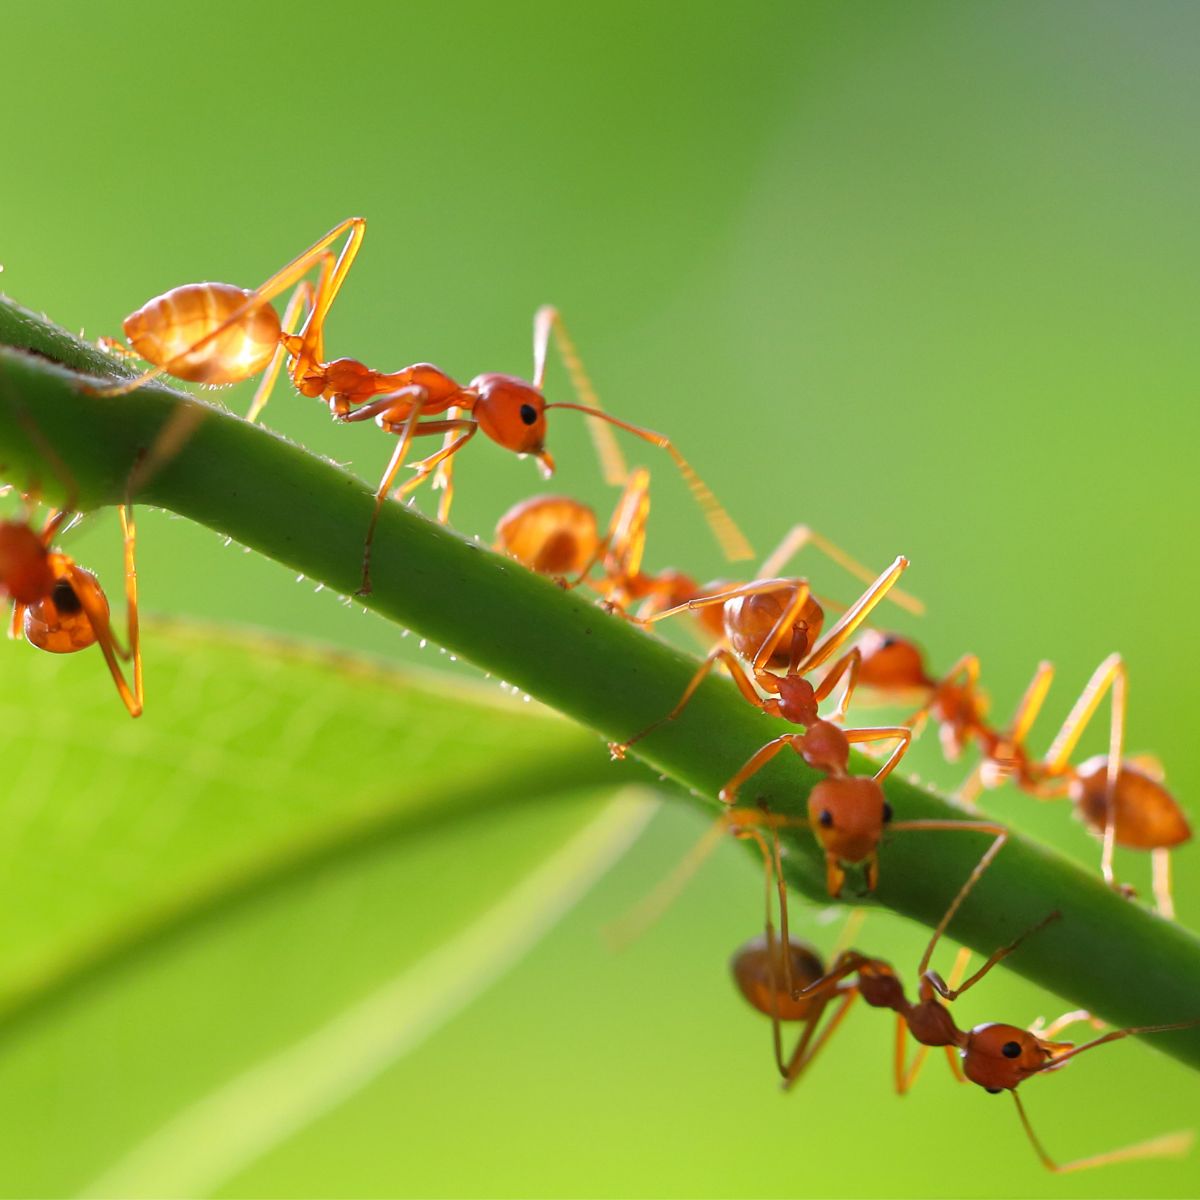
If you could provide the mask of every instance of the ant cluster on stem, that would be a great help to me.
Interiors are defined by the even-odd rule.
[[[766,887],[765,933],[742,947],[731,961],[735,982],[748,1003],[771,1018],[774,1061],[787,1089],[795,1085],[858,1000],[897,1014],[894,1084],[903,1093],[913,1084],[931,1046],[944,1048],[956,1077],[1013,1096],[1023,1126],[1043,1164],[1058,1172],[1183,1151],[1191,1136],[1178,1134],[1061,1165],[1051,1159],[1034,1133],[1016,1088],[1032,1075],[1058,1070],[1081,1053],[1127,1036],[1182,1028],[1197,1021],[1118,1029],[1079,1045],[1053,1040],[1067,1024],[1096,1019],[1078,1010],[1042,1028],[988,1023],[962,1031],[947,1007],[1057,914],[997,950],[966,980],[963,954],[946,982],[931,966],[934,950],[959,908],[1007,842],[1007,827],[992,820],[897,819],[881,786],[931,719],[949,760],[974,747],[980,759],[958,794],[965,806],[1006,780],[1038,799],[1068,798],[1089,830],[1101,837],[1103,878],[1116,889],[1112,855],[1117,845],[1152,853],[1155,905],[1164,917],[1173,916],[1168,853],[1191,836],[1189,826],[1155,759],[1124,754],[1127,670],[1117,654],[1102,661],[1041,757],[1028,748],[1030,734],[1050,689],[1054,668],[1042,662],[1010,721],[1002,728],[990,723],[973,654],[938,675],[913,640],[866,626],[883,600],[917,613],[922,606],[896,586],[909,563],[902,555],[876,575],[808,526],[795,526],[751,578],[703,583],[680,570],[647,571],[643,564],[649,512],[649,472],[626,469],[615,428],[666,451],[682,474],[730,562],[751,558],[750,544],[671,439],[608,414],[601,405],[557,310],[545,306],[535,315],[532,379],[483,372],[464,385],[428,362],[382,372],[351,358],[326,358],[324,325],[364,239],[365,220],[350,217],[253,290],[220,283],[185,284],[150,300],[123,321],[128,345],[103,338],[109,352],[150,364],[133,378],[91,389],[114,398],[161,376],[219,386],[262,375],[245,419],[257,421],[283,371],[299,394],[322,400],[337,423],[371,421],[396,439],[364,531],[360,594],[369,593],[372,548],[378,518],[389,496],[400,500],[428,479],[441,493],[437,519],[449,520],[456,455],[479,433],[520,456],[533,455],[548,477],[555,466],[547,447],[547,412],[562,408],[586,415],[607,481],[623,489],[605,530],[593,509],[567,496],[542,494],[514,506],[497,523],[495,548],[568,589],[588,587],[606,608],[645,628],[681,614],[710,650],[672,710],[608,748],[615,759],[683,713],[707,674],[724,667],[747,704],[796,728],[767,740],[719,791],[725,810],[705,839],[651,899],[648,909],[659,909],[710,849],[726,836],[752,841],[762,854]],[[990,839],[939,922],[918,966],[915,1003],[888,962],[847,946],[828,964],[789,931],[779,830],[808,828],[823,854],[828,893],[837,898],[854,868],[873,892],[884,832],[967,834]],[[69,499],[36,525],[36,491],[25,495],[22,515],[0,522],[0,588],[13,604],[9,635],[62,654],[98,645],[130,715],[143,712],[133,508],[137,486],[172,454],[179,439],[170,430],[135,468],[119,511],[125,544],[126,641],[114,633],[107,600],[96,578],[53,545],[74,519],[74,488],[64,465],[30,421],[30,431]],[[789,749],[820,775],[801,818],[739,803],[740,791],[771,759]],[[867,586],[825,632],[826,610],[839,608],[807,579],[783,574],[792,557],[807,545]],[[849,721],[850,706],[867,694],[911,711],[896,725],[859,725]],[[1109,750],[1100,756],[1073,762],[1078,742],[1108,696]],[[556,343],[577,398],[548,403],[544,388],[550,342]],[[878,743],[892,747],[872,775],[851,772],[850,747]],[[441,447],[413,464],[412,478],[395,485],[415,438],[441,436]],[[796,1045],[784,1054],[782,1027],[788,1021],[800,1026]],[[920,1045],[911,1063],[906,1059],[909,1035]],[[272,304],[289,291],[281,315]]]

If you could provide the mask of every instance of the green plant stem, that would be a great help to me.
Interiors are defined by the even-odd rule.
[[[29,430],[29,419],[72,474],[80,508],[118,503],[138,455],[182,407],[197,415],[196,430],[174,459],[148,481],[136,499],[187,516],[345,594],[359,585],[363,538],[372,508],[371,488],[351,474],[272,433],[157,383],[117,398],[84,393],[80,371],[111,379],[121,373],[109,358],[10,302],[0,302],[0,344],[24,349],[0,349],[0,459],[8,479],[61,497],[64,489]],[[616,616],[398,504],[388,503],[380,520],[373,559],[373,593],[362,602],[381,615],[447,648],[610,739],[622,739],[671,709],[696,667],[696,661]],[[1112,893],[1097,876],[1015,833],[949,928],[953,937],[985,955],[1057,910],[1063,916],[1023,945],[1007,963],[1028,978],[1119,1025],[1146,1025],[1200,1017],[1200,942],[1191,933]],[[714,812],[718,788],[781,726],[744,703],[727,680],[709,677],[683,716],[638,744],[638,753]],[[935,925],[989,842],[983,834],[949,832],[895,833],[883,846],[877,902],[930,926]],[[774,811],[800,814],[818,776],[791,754],[778,756],[743,792],[744,801],[763,801]],[[801,829],[786,834],[788,882],[814,899],[824,899],[824,865],[810,833]],[[897,818],[963,819],[969,815],[928,790],[893,775],[886,788]],[[1200,1067],[1199,1029],[1154,1037],[1154,1045]],[[614,787],[629,779],[628,770],[612,765]],[[153,720],[153,666],[149,663],[149,717]],[[1021,1014],[988,1014],[1019,1023]],[[860,757],[855,769],[874,769]]]

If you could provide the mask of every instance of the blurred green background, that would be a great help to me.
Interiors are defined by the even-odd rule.
[[[366,245],[329,322],[328,348],[389,369],[426,358],[457,374],[529,370],[531,316],[540,302],[560,305],[609,408],[674,436],[764,553],[794,521],[807,521],[873,565],[905,552],[928,618],[904,622],[941,666],[974,649],[999,713],[1011,707],[1041,657],[1061,666],[1046,725],[1065,711],[1097,661],[1117,648],[1131,667],[1130,749],[1158,751],[1177,795],[1194,812],[1200,642],[1188,631],[1197,587],[1196,279],[1200,276],[1197,8],[1169,3],[542,4],[235,4],[222,0],[179,11],[137,2],[5,11],[0,252],[6,291],[71,328],[115,335],[125,314],[168,286],[206,278],[253,286],[345,215],[369,218]],[[647,890],[704,825],[670,804],[631,854],[517,970],[413,1052],[213,1185],[219,1195],[1198,1195],[1200,1157],[1053,1180],[1040,1169],[1006,1101],[958,1089],[938,1062],[903,1101],[890,1094],[891,1022],[859,1011],[793,1097],[773,1087],[766,1025],[733,994],[723,962],[761,920],[757,869],[734,848],[720,854],[667,917],[623,955],[609,953],[598,932]],[[589,802],[394,845],[377,863],[340,858],[295,903],[283,888],[183,932],[0,1032],[0,1188],[7,1194],[68,1194],[86,1187],[189,1104],[329,1021],[506,885],[491,855],[548,842],[596,810]],[[54,717],[91,756],[16,776],[4,825],[4,954],[11,964],[55,913],[91,909],[98,878],[135,892],[140,846],[170,857],[194,837],[170,770],[121,810],[150,840],[88,810],[88,788],[115,749],[89,726],[92,710],[120,708],[97,661],[56,664],[11,646],[4,754],[55,754]],[[146,611],[251,625],[471,677],[382,622],[182,521],[145,513],[140,568]],[[1144,1045],[1121,1044],[1023,1092],[1049,1149],[1065,1159],[1198,1122],[1200,1088],[1193,1074]],[[289,746],[331,738],[328,799],[414,787],[409,742],[390,743],[387,701],[364,732],[330,700],[320,719],[243,738],[233,766],[187,772],[187,811],[206,812],[230,774],[250,770],[266,831],[287,811]],[[454,524],[485,539],[508,504],[541,488],[533,465],[481,444],[462,456]],[[630,450],[656,472],[649,561],[712,576],[723,568],[666,459]],[[375,480],[392,447],[373,428],[335,429],[320,406],[279,389],[266,422]],[[147,664],[149,727],[208,701],[235,737],[260,685],[227,666],[242,687],[193,687],[164,642]],[[581,422],[560,412],[550,427],[560,489],[610,507]],[[991,808],[1090,864],[1099,850],[1060,807],[1000,794]],[[1066,1006],[1005,975],[969,997],[961,1021],[1028,1020]],[[873,915],[860,940],[912,972],[923,932]],[[73,535],[72,552],[113,579],[120,554],[113,521],[103,517]],[[1180,918],[1200,926],[1196,847],[1175,856]],[[913,754],[913,770],[951,787],[967,770],[940,763],[931,740]],[[800,927],[828,948],[838,926],[805,909]],[[370,739],[370,779],[354,783],[355,737]],[[469,703],[459,736],[501,720]],[[1148,863],[1124,856],[1120,874],[1148,890]],[[60,871],[36,872],[43,833]],[[566,739],[571,754],[604,755],[598,742]],[[221,397],[244,410],[247,388]]]

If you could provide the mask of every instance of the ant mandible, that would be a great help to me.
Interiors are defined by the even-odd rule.
[[[418,363],[395,372],[379,372],[352,358],[324,359],[324,328],[328,313],[358,253],[365,231],[365,218],[348,218],[252,291],[220,283],[187,284],[156,297],[125,319],[124,328],[132,349],[106,343],[118,352],[142,357],[153,366],[132,380],[94,390],[107,395],[125,394],[163,373],[194,382],[229,385],[264,371],[247,416],[252,422],[262,412],[286,357],[290,380],[301,394],[324,399],[337,420],[352,422],[374,419],[379,427],[400,438],[378,487],[364,545],[361,594],[370,592],[370,553],[380,512],[414,437],[442,434],[442,449],[413,465],[417,473],[396,492],[398,499],[436,472],[443,492],[438,519],[447,520],[452,496],[451,460],[480,431],[508,450],[537,457],[547,475],[553,473],[553,460],[545,448],[547,410],[558,407],[580,411],[592,418],[591,425],[610,482],[624,482],[611,432],[598,433],[604,421],[668,451],[701,505],[730,559],[750,557],[750,547],[715,497],[667,437],[620,420],[601,409],[556,309],[544,306],[535,316],[533,381],[497,373],[480,374],[464,387],[431,363]],[[547,403],[543,391],[548,343],[553,334],[583,403]],[[281,320],[270,301],[294,285]],[[335,259],[332,246],[345,235],[345,242]],[[317,283],[302,278],[316,267]]]
[[[1108,885],[1122,891],[1113,874],[1114,846],[1151,851],[1153,866],[1153,889],[1158,912],[1169,918],[1175,916],[1170,883],[1170,850],[1191,838],[1190,827],[1177,801],[1163,785],[1162,769],[1155,760],[1124,758],[1124,736],[1127,708],[1127,668],[1121,656],[1115,653],[1101,662],[1083,689],[1042,759],[1031,758],[1026,747],[1027,737],[1042,708],[1055,674],[1051,662],[1040,663],[1006,730],[994,736],[984,758],[960,790],[963,800],[973,802],[980,788],[995,788],[1010,777],[1025,792],[1042,799],[1068,798],[1086,827],[1103,840],[1101,871]],[[1108,751],[1074,766],[1069,762],[1082,734],[1097,712],[1106,694],[1111,694]]]

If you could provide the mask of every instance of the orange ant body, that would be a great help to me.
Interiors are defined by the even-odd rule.
[[[966,746],[973,742],[979,743],[986,754],[995,736],[986,724],[987,702],[978,686],[979,662],[975,655],[965,655],[940,679],[932,676],[927,668],[924,653],[915,641],[895,634],[869,630],[859,640],[855,647],[860,656],[857,677],[858,686],[876,695],[882,700],[903,703],[912,697],[921,696],[925,701],[908,723],[915,726],[931,715],[938,724],[941,744],[947,760],[956,761]]]
[[[1125,759],[1123,748],[1127,706],[1127,669],[1120,655],[1112,654],[1099,665],[1071,709],[1043,758],[1034,759],[1025,744],[1053,681],[1054,667],[1048,662],[1040,663],[1005,732],[995,735],[984,759],[961,789],[964,800],[973,801],[980,787],[995,788],[1010,777],[1022,790],[1041,799],[1069,798],[1087,829],[1103,840],[1102,871],[1107,884],[1115,887],[1113,856],[1115,845],[1152,852],[1156,906],[1165,917],[1174,916],[1170,885],[1169,852],[1189,839],[1192,833],[1179,804],[1162,783],[1161,768],[1151,761]],[[1087,726],[1111,691],[1109,750],[1074,767],[1069,760]]]
[[[992,834],[997,851],[1007,835],[1003,827],[994,823],[924,820],[894,821],[880,784],[897,765],[911,742],[912,732],[906,725],[844,730],[838,723],[854,689],[858,655],[854,650],[838,659],[817,686],[804,677],[833,657],[895,583],[908,564],[901,556],[857,599],[820,644],[815,644],[825,617],[806,580],[765,579],[691,602],[662,614],[721,605],[729,644],[714,648],[693,677],[676,707],[666,716],[624,742],[609,744],[614,758],[622,758],[632,744],[682,712],[704,678],[718,662],[724,662],[743,697],[762,711],[805,727],[803,734],[783,734],[764,744],[720,790],[721,801],[733,806],[741,785],[781,751],[789,747],[826,776],[808,795],[808,817],[765,817],[771,823],[810,827],[824,852],[829,895],[840,895],[848,866],[863,866],[867,892],[875,889],[878,871],[878,847],[886,825],[894,830],[965,830]],[[896,740],[895,749],[873,777],[849,774],[850,744]],[[845,677],[844,694],[832,721],[819,717],[819,705]],[[744,820],[745,809],[732,809],[727,816],[734,825]],[[753,678],[742,668],[739,657],[749,660]]]
[[[601,409],[555,308],[543,306],[535,317],[533,381],[498,373],[481,373],[464,386],[430,363],[418,363],[395,372],[381,372],[351,358],[325,360],[324,333],[326,318],[357,254],[365,232],[365,218],[346,219],[257,288],[249,291],[222,283],[185,284],[151,300],[123,322],[132,350],[108,343],[119,352],[144,357],[153,367],[132,380],[99,390],[108,395],[125,394],[162,373],[201,383],[230,384],[264,372],[247,417],[253,422],[265,406],[286,357],[288,377],[302,395],[323,398],[338,421],[370,421],[400,438],[376,491],[374,508],[365,541],[361,593],[370,592],[370,551],[379,514],[414,437],[444,434],[443,448],[414,465],[416,474],[395,492],[400,499],[435,472],[443,492],[438,519],[447,520],[452,496],[452,459],[479,431],[508,450],[537,457],[547,475],[553,473],[553,460],[545,447],[547,409],[566,408],[587,414],[610,483],[625,479],[610,431],[600,432],[605,421],[667,451],[680,469],[730,558],[749,557],[750,549],[736,526],[668,438],[615,418]],[[584,403],[547,403],[543,390],[548,343],[556,332],[562,356]],[[270,302],[293,285],[282,319]],[[331,248],[344,234],[346,240],[336,259]],[[316,284],[303,278],[314,267],[319,271]],[[291,328],[302,317],[298,333]]]
[[[1005,730],[997,730],[986,721],[986,705],[978,687],[979,663],[974,655],[965,656],[939,681],[929,676],[921,649],[909,639],[868,630],[856,646],[861,655],[857,684],[884,697],[904,697],[923,690],[928,698],[908,723],[916,726],[929,714],[937,720],[945,756],[954,761],[969,742],[978,745],[983,758],[958,793],[963,802],[972,803],[981,788],[996,788],[1009,777],[1020,789],[1041,799],[1069,798],[1086,827],[1103,840],[1102,872],[1109,885],[1114,887],[1113,854],[1115,845],[1152,852],[1156,906],[1165,917],[1175,915],[1170,886],[1169,851],[1190,839],[1191,829],[1177,801],[1163,784],[1161,767],[1153,760],[1123,758],[1127,673],[1120,655],[1111,655],[1096,668],[1042,760],[1032,758],[1025,744],[1052,684],[1054,669],[1050,663],[1041,663]],[[1109,752],[1073,766],[1069,759],[1106,693],[1113,692]]]
[[[133,718],[143,712],[142,668],[139,635],[135,559],[135,531],[131,507],[122,504],[119,511],[124,535],[128,650],[120,646],[111,628],[109,603],[95,575],[76,564],[72,558],[52,548],[52,542],[69,517],[69,511],[53,511],[39,533],[25,520],[0,521],[0,590],[11,598],[13,607],[8,636],[23,637],[33,646],[52,653],[74,653],[98,644],[123,702]],[[131,660],[133,681],[131,688],[121,667],[121,660]]]
[[[733,832],[756,838],[768,873],[766,934],[742,946],[730,962],[736,983],[749,1004],[772,1019],[775,1059],[786,1089],[793,1086],[834,1033],[859,995],[869,1007],[888,1009],[898,1014],[893,1074],[896,1091],[902,1095],[913,1086],[930,1048],[944,1048],[953,1073],[959,1081],[969,1080],[993,1094],[1011,1091],[1023,1126],[1043,1164],[1057,1174],[1133,1159],[1183,1153],[1191,1143],[1191,1134],[1175,1134],[1062,1165],[1051,1159],[1034,1133],[1015,1088],[1032,1075],[1061,1068],[1070,1059],[1090,1049],[1130,1036],[1188,1028],[1200,1020],[1114,1030],[1081,1046],[1050,1040],[1065,1026],[1082,1020],[1098,1024],[1087,1012],[1073,1010],[1043,1029],[1039,1023],[1027,1030],[1007,1024],[987,1023],[960,1030],[946,1005],[971,988],[1030,935],[1058,917],[1056,912],[1008,945],[994,952],[972,976],[961,983],[969,952],[961,951],[948,984],[930,966],[934,949],[968,894],[993,860],[1002,843],[994,843],[972,871],[936,927],[918,966],[919,989],[917,1002],[910,1002],[892,966],[883,960],[849,950],[838,955],[827,972],[817,951],[787,933],[786,894],[782,885],[778,844],[771,848],[756,830]],[[799,1022],[802,1028],[794,1050],[785,1058],[782,1052],[781,1022]],[[783,936],[776,938],[771,914],[771,891],[778,890]],[[906,1041],[909,1034],[921,1046],[911,1064],[907,1063]],[[834,1006],[822,1029],[821,1022],[830,1005]]]
[[[542,495],[519,502],[504,514],[497,525],[495,548],[517,559],[531,570],[556,578],[562,587],[572,588],[585,583],[599,591],[609,609],[624,612],[633,604],[641,604],[639,619],[719,590],[720,585],[701,586],[694,578],[672,568],[650,574],[642,569],[649,509],[649,472],[642,467],[631,472],[603,536],[594,509],[567,496]],[[722,636],[721,613],[703,608],[696,615],[708,641]],[[590,574],[598,564],[602,576],[594,583]]]

